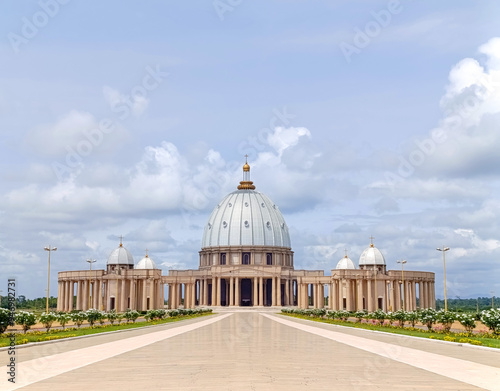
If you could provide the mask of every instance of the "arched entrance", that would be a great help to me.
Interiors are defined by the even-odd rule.
[[[241,293],[239,306],[252,306],[252,280],[250,279],[242,279],[241,282]]]

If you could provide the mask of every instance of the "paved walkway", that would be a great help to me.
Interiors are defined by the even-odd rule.
[[[284,317],[271,312],[250,310],[231,312],[159,326],[17,349],[17,376],[15,386],[7,382],[5,370],[0,372],[0,390],[129,390],[145,389],[164,390],[355,390],[367,389],[376,390],[398,389],[403,390],[500,390],[500,352],[492,350],[370,332]],[[2,367],[8,360],[7,351],[1,351],[0,356]]]

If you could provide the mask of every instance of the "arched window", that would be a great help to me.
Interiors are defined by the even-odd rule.
[[[226,265],[226,253],[221,253],[220,256],[220,265]]]
[[[242,264],[245,265],[249,265],[250,263],[250,253],[248,252],[246,252],[242,254]]]
[[[268,265],[272,265],[272,253],[267,253],[266,256],[266,264]]]

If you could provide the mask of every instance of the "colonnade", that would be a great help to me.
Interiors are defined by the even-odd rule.
[[[128,308],[142,310],[155,309],[164,307],[164,287],[162,281],[158,279],[147,278],[141,279],[124,277],[115,279],[106,279],[102,278],[92,279],[59,280],[57,310],[69,312],[74,309],[83,311],[93,308],[101,310],[109,311],[113,309],[119,312],[125,312]],[[76,286],[76,301],[75,298],[75,284]]]
[[[328,308],[332,310],[344,309],[349,311],[366,310],[370,312],[380,309],[388,312],[403,309],[410,311],[419,308],[435,307],[435,290],[434,281],[410,280],[404,281],[404,288],[402,281],[395,279],[375,279],[349,278],[335,279],[323,278],[324,281],[314,282],[300,281],[298,285],[298,295],[297,304],[299,308],[325,308],[325,290],[328,289]],[[418,304],[417,301],[417,284],[418,286]]]
[[[183,302],[184,308],[192,308],[198,305],[203,306],[289,306],[295,305],[295,300],[297,285],[296,280],[277,276],[267,277],[215,276],[198,279],[193,279],[186,281],[181,280],[169,283],[169,308],[178,308]]]

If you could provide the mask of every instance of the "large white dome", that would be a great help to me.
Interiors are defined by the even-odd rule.
[[[134,265],[134,262],[132,254],[120,243],[120,246],[114,250],[113,250],[109,256],[107,261],[107,265]]]
[[[205,227],[202,242],[202,248],[225,246],[271,246],[291,248],[291,244],[287,225],[278,207],[265,195],[255,190],[241,189],[227,195],[213,210]]]
[[[371,266],[386,265],[384,257],[380,251],[375,246],[374,248],[373,243],[371,246],[364,250],[359,259],[359,266]]]

